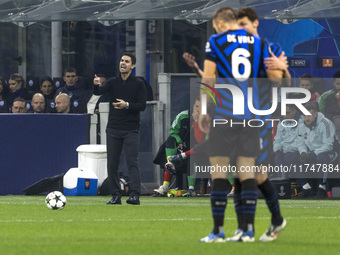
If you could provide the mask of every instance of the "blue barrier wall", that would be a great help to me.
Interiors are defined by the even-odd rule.
[[[0,114],[0,195],[13,194],[23,194],[23,189],[46,177],[50,177],[62,173],[66,173],[69,168],[78,166],[78,156],[76,149],[80,144],[89,144],[89,129],[90,123],[88,115],[72,114],[65,115],[63,114]]]

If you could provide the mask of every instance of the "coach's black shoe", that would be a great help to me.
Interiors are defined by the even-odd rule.
[[[327,198],[327,193],[325,189],[319,188],[316,196],[316,199],[322,199]]]
[[[113,196],[111,200],[107,202],[107,205],[119,205],[123,204],[121,202],[121,198],[117,196]]]
[[[140,205],[140,201],[138,196],[134,195],[133,195],[129,197],[126,201],[127,204],[138,205]]]
[[[302,199],[307,198],[313,195],[312,189],[311,188],[309,189],[302,189],[301,195],[297,197],[300,199]]]

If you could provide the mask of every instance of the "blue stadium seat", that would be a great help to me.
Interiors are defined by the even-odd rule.
[[[10,104],[8,100],[0,100],[0,113],[9,113]]]
[[[57,112],[55,107],[55,103],[53,99],[49,100],[47,100],[45,108],[46,113],[55,113]]]
[[[39,91],[40,89],[39,78],[37,77],[27,77],[26,86],[27,91],[30,92],[34,92],[32,93]]]
[[[71,103],[70,108],[72,113],[81,113],[79,114],[87,113],[87,105],[86,100],[71,100]]]
[[[29,112],[32,110],[31,101],[32,100],[26,100],[26,108],[28,111]]]
[[[64,81],[62,77],[53,77],[53,83],[55,87],[56,91],[57,90],[65,85]]]

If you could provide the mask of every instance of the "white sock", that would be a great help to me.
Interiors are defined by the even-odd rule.
[[[189,190],[194,190],[194,186],[189,186]]]
[[[165,183],[163,183],[163,188],[164,186],[167,190],[169,188],[169,184]]]
[[[326,185],[319,184],[319,188],[324,189],[322,190],[326,190]]]
[[[301,187],[306,190],[311,189],[311,185],[310,187],[309,183],[307,183]]]

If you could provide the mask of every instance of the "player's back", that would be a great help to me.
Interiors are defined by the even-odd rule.
[[[226,78],[230,80],[235,80],[235,78],[240,81],[250,78],[256,78],[263,64],[263,52],[264,44],[258,36],[248,33],[244,29],[230,30],[217,34],[211,36],[206,47],[207,58],[217,64],[218,77]]]
[[[260,71],[264,69],[263,61],[265,57],[269,57],[268,47],[264,40],[257,36],[246,32],[243,28],[238,30],[230,30],[217,34],[211,36],[206,46],[206,59],[216,63],[217,73],[217,83],[223,83],[232,84],[238,87],[242,90],[245,100],[245,112],[244,116],[237,116],[232,114],[232,106],[233,98],[231,92],[228,90],[218,90],[222,100],[222,105],[216,106],[216,113],[220,113],[226,115],[235,117],[241,119],[250,119],[252,115],[247,106],[247,87],[253,87],[253,100],[255,109],[259,109],[258,95],[259,91],[255,78],[259,76]],[[215,116],[219,118],[223,116]]]

